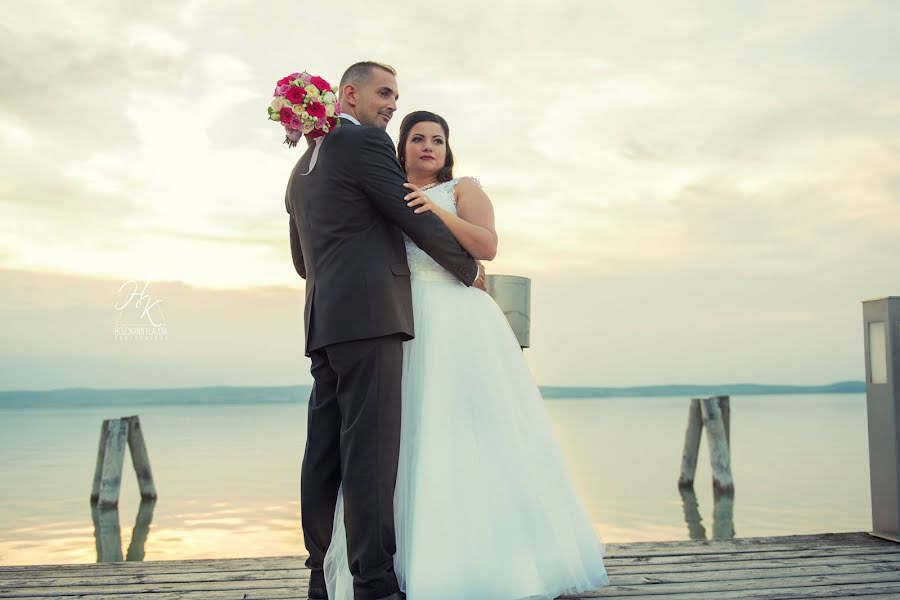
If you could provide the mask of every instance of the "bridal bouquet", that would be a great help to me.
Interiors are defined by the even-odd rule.
[[[285,143],[294,148],[302,135],[313,139],[323,136],[340,124],[336,116],[341,112],[340,103],[337,99],[337,88],[330,85],[325,79],[310,74],[305,71],[286,76],[277,82],[272,101],[268,108],[269,119],[280,123],[286,130]]]

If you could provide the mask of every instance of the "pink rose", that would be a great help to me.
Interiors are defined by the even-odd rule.
[[[290,121],[290,125],[291,129],[293,129],[297,130],[301,129],[302,125],[301,119],[296,115],[294,115]]]
[[[317,102],[313,102],[308,105],[306,109],[308,114],[316,118],[326,117],[326,107],[321,103]]]
[[[289,86],[285,94],[287,100],[294,104],[298,104],[302,103],[304,98],[306,95],[306,91],[300,87],[294,86]]]
[[[310,79],[310,83],[318,89],[323,92],[331,90],[330,85],[322,78],[318,76],[312,76]]]
[[[282,107],[280,110],[280,122],[286,125],[291,122],[291,118],[295,116],[292,109],[288,107]]]
[[[280,86],[285,85],[289,85],[291,81],[292,81],[301,75],[298,73],[293,73],[277,81],[277,85]]]
[[[327,122],[326,118],[322,117],[317,119],[316,126],[319,129],[324,129],[327,123]]]
[[[342,109],[340,101],[336,101],[335,106],[335,115],[339,115],[343,112]]]

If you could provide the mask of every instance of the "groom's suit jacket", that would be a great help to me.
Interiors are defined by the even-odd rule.
[[[397,160],[394,147],[387,133],[377,127],[358,126],[342,118],[342,125],[327,135],[321,143],[314,169],[306,175],[315,146],[310,146],[294,168],[286,191],[286,209],[289,214],[290,240],[293,263],[298,274],[306,280],[306,300],[304,314],[307,355],[320,348],[340,342],[400,334],[405,341],[414,337],[410,276],[402,233],[406,233],[418,246],[466,285],[472,285],[478,271],[477,263],[460,245],[439,218],[431,212],[415,214],[402,199],[412,190],[402,187],[407,179]]]

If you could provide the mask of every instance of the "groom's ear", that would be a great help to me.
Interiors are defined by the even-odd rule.
[[[355,86],[350,83],[346,83],[340,90],[339,99],[342,105],[354,107],[357,103],[358,99],[358,91]]]

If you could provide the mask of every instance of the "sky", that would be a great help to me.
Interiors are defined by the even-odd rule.
[[[532,279],[532,347],[525,353],[538,384],[602,386],[742,382],[815,384],[864,377],[861,300],[900,293],[900,6],[890,1],[649,2],[586,1],[329,3],[172,0],[159,2],[10,0],[0,10],[0,389],[309,384],[302,334],[303,283],[291,266],[283,199],[288,175],[301,150],[280,145],[284,135],[265,113],[276,79],[304,68],[336,84],[345,68],[358,60],[382,60],[398,69],[399,110],[387,130],[395,140],[402,114],[425,108],[448,119],[458,174],[478,177],[494,203],[500,246],[488,273],[522,275]],[[115,327],[149,320],[165,323],[165,339],[140,339]],[[126,304],[128,289],[142,289],[147,312]]]

